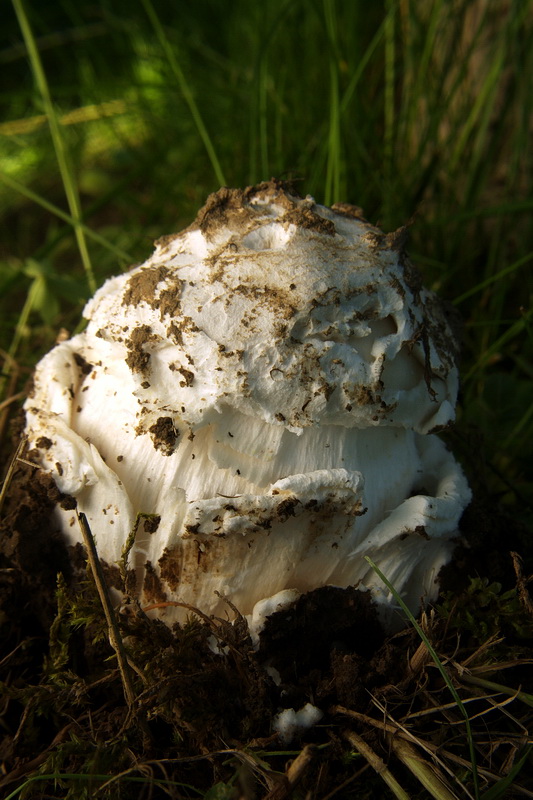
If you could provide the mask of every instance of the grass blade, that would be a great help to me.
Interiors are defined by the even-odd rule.
[[[517,763],[516,763],[505,777],[501,779],[481,796],[481,800],[498,800],[505,795],[508,789],[512,787],[516,778],[528,760],[533,750],[533,745],[529,744],[526,748],[524,753]]]
[[[81,226],[81,209],[78,191],[68,153],[61,130],[60,122],[53,103],[47,80],[29,20],[24,7],[23,0],[12,0],[13,4],[28,53],[34,77],[41,96],[48,121],[58,164],[72,218],[76,238],[80,254],[87,278],[89,288],[93,293],[96,289],[96,284],[84,232]]]
[[[509,326],[501,336],[491,344],[487,346],[478,359],[463,378],[465,384],[470,380],[488,364],[494,355],[498,353],[504,345],[511,341],[528,329],[528,324],[533,314],[533,308],[523,313],[522,317]]]
[[[119,258],[125,260],[127,264],[135,261],[133,256],[115,245],[107,239],[80,221],[76,222],[75,218],[56,206],[45,198],[39,195],[12,177],[0,171],[0,180],[30,200],[41,206],[54,215],[73,226],[78,225],[86,236],[115,254]]]
[[[497,281],[519,269],[533,259],[533,253],[528,253],[516,261],[472,287],[453,300],[454,305],[458,305],[466,299],[477,293]]]
[[[206,150],[218,182],[220,186],[226,185],[226,180],[214,147],[195,100],[194,96],[178,61],[176,53],[176,47],[171,45],[166,37],[160,21],[155,11],[151,0],[142,0],[142,3],[157,36],[160,45],[166,57],[184,98],[188,106],[195,124]]]
[[[342,167],[340,128],[341,130],[339,88],[339,58],[337,36],[337,23],[334,6],[331,0],[324,0],[324,13],[327,31],[330,42],[329,67],[330,78],[329,93],[329,124],[326,175],[324,195],[326,206],[341,199],[340,180]]]
[[[464,719],[468,742],[474,788],[474,796],[479,800],[480,796],[479,791],[479,780],[477,772],[477,763],[469,717],[468,713],[437,653],[423,630],[411,612],[390,582],[370,557],[365,556],[365,559],[372,569],[386,586],[402,609],[410,623],[415,629],[427,648],[430,655],[446,684]]]
[[[396,115],[395,100],[395,17],[393,12],[395,4],[392,0],[388,0],[386,7],[387,14],[385,25],[385,64],[384,105],[383,163],[385,189],[388,197],[390,193],[393,169],[394,151],[395,115]],[[390,218],[391,208],[386,208],[387,216]]]
[[[123,686],[124,696],[130,712],[135,702],[136,697],[132,682],[130,668],[116,619],[114,609],[110,601],[107,586],[92,533],[85,514],[79,512],[77,516],[80,527],[82,531],[84,543],[87,551],[87,559],[92,571],[93,577],[108,625],[109,641],[115,652]]]

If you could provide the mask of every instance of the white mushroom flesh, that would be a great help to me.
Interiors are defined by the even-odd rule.
[[[290,194],[273,181],[244,191],[223,190],[211,196],[190,229],[159,241],[152,258],[125,274],[107,281],[86,306],[87,330],[56,346],[37,366],[32,395],[26,402],[27,434],[42,466],[51,472],[60,491],[76,498],[78,510],[85,512],[103,562],[118,563],[138,514],[156,515],[158,521],[140,523],[127,565],[135,571],[138,599],[170,623],[184,617],[184,609],[168,604],[179,600],[208,613],[226,613],[226,597],[244,614],[252,614],[255,604],[284,590],[303,592],[325,585],[370,587],[386,618],[394,604],[363,557],[368,554],[387,575],[413,611],[437,594],[437,574],[453,553],[458,521],[471,496],[463,472],[434,431],[453,420],[457,392],[456,343],[437,296],[422,287],[417,274],[401,249],[402,232],[386,236],[346,206],[330,209]],[[74,511],[57,510],[59,523],[71,545],[82,540]]]

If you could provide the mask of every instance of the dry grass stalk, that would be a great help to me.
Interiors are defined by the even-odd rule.
[[[409,796],[401,786],[385,763],[363,739],[359,735],[352,731],[345,731],[344,736],[350,743],[367,761],[370,765],[382,779],[393,793],[397,800],[409,800]]]
[[[116,653],[118,665],[122,681],[125,698],[130,711],[135,701],[135,697],[129,666],[111,602],[109,596],[107,587],[93,537],[84,513],[78,513],[78,519],[87,552],[87,556],[108,626],[110,644]]]
[[[431,795],[436,800],[458,800],[457,795],[452,792],[445,782],[444,778],[433,764],[431,764],[419,754],[413,745],[401,738],[390,736],[389,741],[395,754]]]

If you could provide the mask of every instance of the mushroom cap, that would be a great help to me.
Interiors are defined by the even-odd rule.
[[[385,236],[345,205],[331,209],[292,195],[274,181],[245,191],[223,189],[211,196],[192,226],[180,234],[159,239],[155,252],[143,265],[106,282],[86,306],[87,336],[102,338],[101,358],[125,360],[136,381],[139,427],[147,432],[159,421],[163,407],[179,429],[195,429],[216,417],[222,405],[298,433],[306,427],[327,424],[361,428],[380,425],[401,427],[425,433],[453,420],[458,383],[455,339],[438,298],[421,286],[420,278],[402,250],[403,232]],[[163,423],[153,437],[164,438]]]

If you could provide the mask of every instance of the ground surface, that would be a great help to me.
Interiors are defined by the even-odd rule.
[[[453,696],[418,633],[412,628],[386,639],[365,594],[326,587],[301,598],[291,610],[274,615],[265,629],[258,653],[252,649],[245,621],[237,618],[229,606],[227,620],[204,619],[191,613],[189,624],[172,631],[131,605],[119,614],[120,635],[128,656],[127,675],[118,670],[100,601],[90,572],[83,568],[83,553],[78,553],[81,572],[75,577],[63,542],[54,536],[48,519],[54,503],[61,500],[48,478],[28,464],[18,462],[5,499],[0,543],[0,676],[3,697],[1,755],[4,766],[0,786],[6,797],[25,785],[25,797],[142,797],[275,798],[377,797],[389,791],[368,763],[383,760],[411,797],[425,796],[412,772],[413,753],[450,785],[457,798],[476,788],[469,765],[476,756],[480,791],[494,785],[520,763],[528,736],[533,700],[533,621],[523,566],[511,553],[528,549],[524,531],[480,497],[463,516],[464,544],[443,576],[444,595],[438,612],[426,618],[424,628],[458,697]],[[324,712],[319,724],[284,742],[273,729],[273,718],[283,708],[301,709],[308,701]],[[528,797],[533,795],[533,777],[526,767],[516,779]],[[462,716],[465,707],[471,720],[469,734]]]

